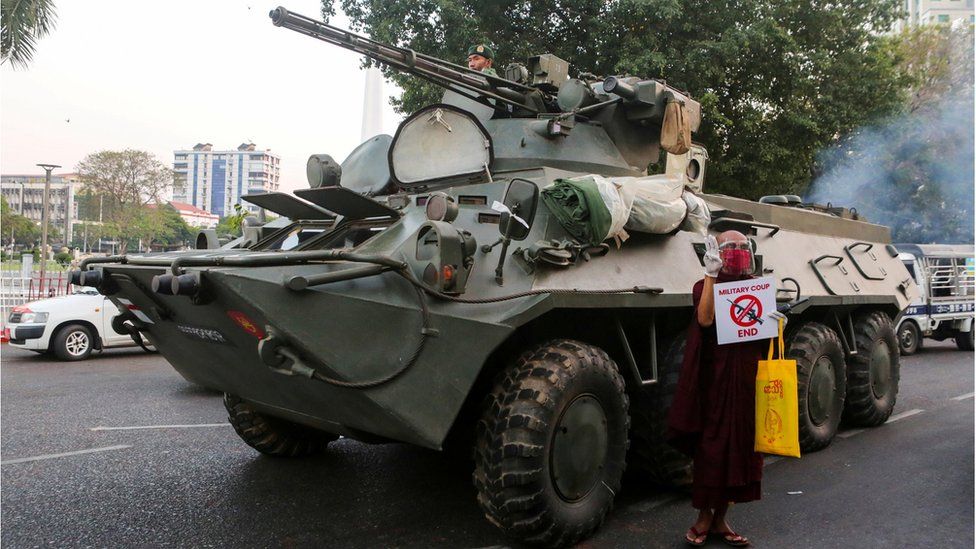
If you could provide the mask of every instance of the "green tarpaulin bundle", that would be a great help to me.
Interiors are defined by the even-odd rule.
[[[611,237],[627,238],[622,226],[626,223],[629,208],[624,204],[617,190],[609,180],[597,175],[591,175],[569,179],[558,179],[541,191],[542,200],[564,229],[582,243],[596,245]]]

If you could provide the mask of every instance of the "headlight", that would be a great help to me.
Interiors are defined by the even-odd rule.
[[[22,314],[21,319],[21,323],[44,323],[47,321],[49,314],[48,312],[28,312]]]

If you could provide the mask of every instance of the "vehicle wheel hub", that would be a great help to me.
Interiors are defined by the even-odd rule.
[[[879,399],[887,395],[890,389],[891,381],[891,356],[887,345],[882,340],[876,342],[870,358],[869,369],[870,374],[871,386],[874,396]]]
[[[83,332],[70,332],[65,341],[65,347],[71,356],[82,356],[88,349],[90,344],[89,337]]]
[[[902,328],[900,335],[900,344],[903,349],[910,349],[914,347],[916,342],[915,334],[913,330],[909,328]]]
[[[828,356],[821,356],[815,364],[810,377],[807,403],[810,420],[817,426],[823,425],[830,419],[836,390],[836,373],[832,362]]]
[[[576,501],[586,496],[594,487],[601,477],[608,452],[608,432],[606,415],[600,402],[593,395],[586,394],[576,397],[566,408],[555,426],[550,457],[550,474],[558,495],[566,501]]]

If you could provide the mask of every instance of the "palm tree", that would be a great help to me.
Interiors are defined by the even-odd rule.
[[[53,0],[2,0],[0,7],[0,22],[2,26],[0,30],[0,54],[2,58],[1,63],[9,60],[13,66],[26,68],[34,53],[37,41],[53,29],[56,17]]]

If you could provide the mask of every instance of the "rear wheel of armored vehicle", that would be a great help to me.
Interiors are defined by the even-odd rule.
[[[628,403],[623,381],[614,362],[599,348],[573,340],[555,340],[521,356],[516,363],[502,372],[486,402],[477,430],[474,479],[479,503],[490,521],[508,534],[530,543],[546,546],[567,546],[587,537],[597,529],[612,506],[614,496],[620,487],[627,449]]]
[[[258,412],[251,404],[237,396],[225,393],[224,403],[229,415],[229,421],[239,436],[249,445],[264,454],[277,457],[296,457],[312,455],[323,451],[328,443],[336,440],[338,436]]]
[[[686,486],[692,483],[692,460],[665,442],[667,415],[672,402],[677,385],[687,339],[682,335],[674,340],[658,363],[658,383],[648,387],[633,397],[630,408],[631,422],[631,443],[627,461],[628,472],[634,472],[655,483],[668,486]]]
[[[897,336],[900,354],[904,356],[908,356],[917,352],[922,345],[922,338],[921,333],[917,325],[913,321],[907,320],[901,324],[898,330]]]
[[[69,324],[59,330],[51,340],[51,346],[55,355],[61,360],[70,361],[75,361],[84,360],[88,358],[93,350],[95,341],[92,330],[81,324]]]
[[[957,332],[954,338],[957,346],[960,350],[969,351],[974,351],[974,330],[976,326],[971,326],[970,330],[966,332]]]
[[[800,447],[803,452],[817,451],[829,445],[837,431],[842,416],[846,390],[844,353],[841,342],[834,331],[819,322],[807,322],[793,332],[787,353],[788,358],[797,360],[799,428]]]
[[[885,422],[893,410],[897,397],[899,381],[899,344],[890,317],[883,312],[876,311],[860,315],[854,319],[854,332],[857,353],[850,357],[847,366],[847,387],[844,414],[845,423],[858,426],[876,426]]]

